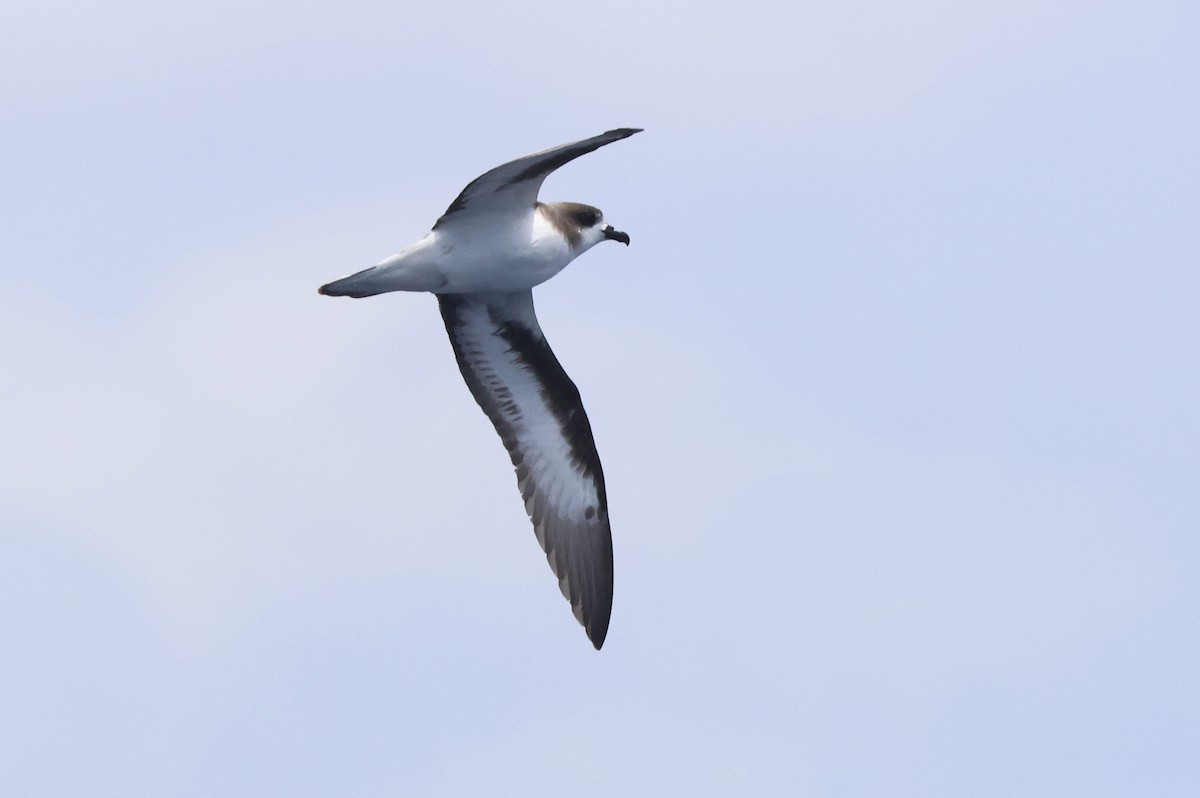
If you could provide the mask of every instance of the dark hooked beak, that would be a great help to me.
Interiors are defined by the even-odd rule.
[[[630,238],[626,233],[616,230],[610,225],[606,224],[601,231],[606,239],[618,241],[628,246],[630,243]]]

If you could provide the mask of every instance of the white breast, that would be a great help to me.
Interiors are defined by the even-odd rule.
[[[430,248],[426,251],[437,259],[437,266],[445,277],[446,285],[441,291],[454,293],[511,292],[524,291],[553,277],[579,254],[540,213],[532,212],[519,221],[500,214],[481,215],[470,219],[463,226],[445,225],[436,232],[438,246]]]

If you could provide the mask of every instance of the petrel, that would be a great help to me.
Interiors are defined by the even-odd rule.
[[[434,292],[462,375],[474,398],[495,427],[512,460],[525,507],[562,592],[597,651],[604,642],[610,620],[613,585],[612,545],[603,472],[580,395],[547,343],[535,315],[531,288],[555,276],[571,261],[601,241],[612,240],[629,245],[629,236],[606,223],[600,209],[575,202],[538,202],[539,189],[550,172],[583,155],[641,131],[625,127],[520,158],[490,170],[468,184],[422,239],[373,267],[321,286],[320,294],[360,298],[390,291]]]

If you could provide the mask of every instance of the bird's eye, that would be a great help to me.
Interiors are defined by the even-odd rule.
[[[598,214],[590,210],[582,210],[576,212],[574,215],[578,224],[585,228],[589,228],[595,225],[598,220]]]

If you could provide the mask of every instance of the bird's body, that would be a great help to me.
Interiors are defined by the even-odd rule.
[[[539,203],[522,215],[503,213],[476,214],[451,220],[428,233],[408,248],[371,268],[325,286],[325,293],[360,297],[393,291],[411,291],[441,293],[503,293],[527,290],[553,277],[583,251],[569,242],[555,225],[553,219],[561,203],[550,205]]]
[[[604,239],[629,243],[629,237],[606,224],[599,209],[576,203],[539,203],[536,196],[547,174],[579,156],[640,131],[620,129],[514,160],[490,171],[470,183],[426,235],[410,247],[370,268],[320,287],[320,294],[362,297],[393,291],[422,291],[436,294],[450,340],[464,380],[502,439],[516,470],[519,486],[538,539],[573,611],[598,650],[608,629],[612,598],[612,547],[603,473],[580,395],[547,344],[534,313],[531,288],[553,277],[575,258]]]

